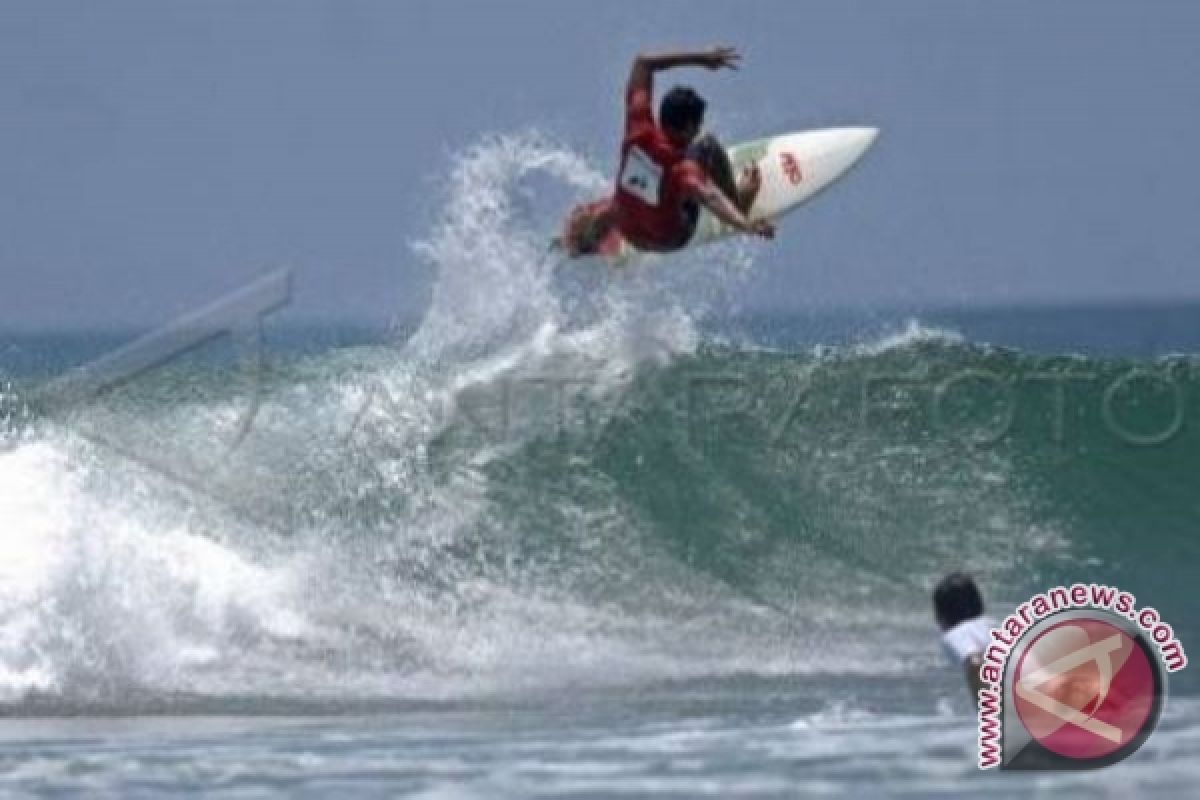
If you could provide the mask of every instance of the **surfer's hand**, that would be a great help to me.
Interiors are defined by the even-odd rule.
[[[751,222],[749,228],[748,232],[766,239],[773,239],[775,235],[775,226],[769,221],[764,219]]]
[[[734,47],[716,47],[711,50],[701,54],[700,64],[711,70],[715,70],[723,68],[738,69],[742,57]]]

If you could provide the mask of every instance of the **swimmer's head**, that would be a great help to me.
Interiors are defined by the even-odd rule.
[[[974,581],[968,574],[961,572],[953,572],[942,579],[933,590],[933,601],[935,617],[941,629],[947,630],[964,621],[981,616],[984,611],[982,596]]]

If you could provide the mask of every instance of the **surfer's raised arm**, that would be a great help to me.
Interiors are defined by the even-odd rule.
[[[645,91],[647,104],[653,91],[653,74],[659,71],[679,67],[695,66],[714,70],[722,68],[737,69],[741,58],[741,54],[731,47],[716,47],[703,50],[638,55],[633,62],[626,93],[627,99],[636,92]]]

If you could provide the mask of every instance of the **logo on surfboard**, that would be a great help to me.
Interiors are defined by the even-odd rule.
[[[794,154],[789,151],[784,151],[780,153],[780,160],[781,168],[785,176],[792,185],[796,185],[800,184],[803,178],[802,172],[799,164]]]

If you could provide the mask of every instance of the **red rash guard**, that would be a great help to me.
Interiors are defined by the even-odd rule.
[[[654,120],[651,108],[651,92],[641,87],[629,91],[626,101],[626,121],[614,202],[617,225],[625,238],[638,249],[660,251],[678,249],[692,232],[685,227],[682,205],[691,193],[704,185],[707,177],[700,166],[685,158],[685,152],[674,145]]]

